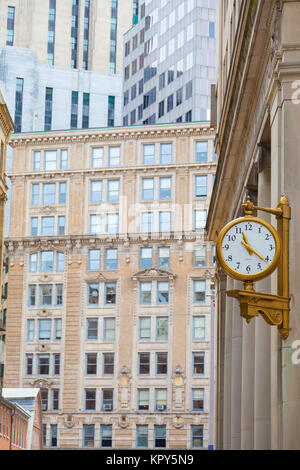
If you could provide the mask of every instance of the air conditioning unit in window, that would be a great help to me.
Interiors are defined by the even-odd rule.
[[[104,404],[103,409],[104,407],[104,411],[111,411],[112,409],[112,404]]]
[[[158,405],[157,407],[157,411],[162,411],[166,410],[166,405]]]

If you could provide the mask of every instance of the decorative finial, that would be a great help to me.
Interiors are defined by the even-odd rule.
[[[250,196],[248,195],[246,203],[242,204],[243,209],[244,207],[245,215],[252,215],[253,213],[253,209],[254,205],[251,201]]]

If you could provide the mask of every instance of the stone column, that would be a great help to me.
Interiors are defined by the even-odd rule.
[[[242,318],[240,315],[240,306],[238,300],[233,298],[232,311],[232,350],[231,381],[231,450],[237,450],[241,449],[241,392],[242,360]],[[233,289],[242,289],[243,287],[242,283],[238,281],[233,281]]]
[[[254,401],[254,448],[259,450],[270,449],[270,348],[270,341],[271,327],[267,324],[263,318],[259,316],[254,319],[255,327],[255,371],[254,384],[255,382],[254,392],[255,396]],[[270,153],[268,149],[260,147],[259,156],[258,196],[258,205],[262,207],[270,207],[270,185],[271,181],[270,160]],[[270,276],[256,283],[255,290],[259,292],[271,293]],[[269,213],[258,211],[258,217],[271,222]]]
[[[226,314],[225,319],[225,330],[224,365],[224,398],[223,402],[224,404],[223,427],[223,450],[231,450],[231,402],[232,404],[231,395],[231,381],[232,359],[232,318],[233,302],[233,298],[226,297],[226,306],[225,310]],[[233,280],[228,277],[227,282],[226,290],[231,290],[233,287]]]

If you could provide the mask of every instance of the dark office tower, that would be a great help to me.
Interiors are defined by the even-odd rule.
[[[78,41],[78,18],[79,4],[79,0],[72,0],[72,18],[71,39],[71,67],[73,68],[77,68],[77,63]]]
[[[117,16],[118,4],[117,0],[111,0],[111,19],[110,40],[110,58],[109,71],[112,75],[116,73],[116,56],[117,34]]]
[[[7,32],[6,41],[6,45],[13,45],[14,41],[14,28],[15,12],[15,8],[10,6],[8,6],[7,26]]]
[[[17,132],[21,132],[22,124],[22,118],[23,98],[23,86],[24,82],[23,78],[16,78],[16,85],[15,106],[15,117],[14,124],[15,122],[15,127],[14,131]]]
[[[49,0],[49,8],[48,29],[48,36],[47,57],[47,61],[48,65],[54,65],[54,55],[55,33],[55,28],[56,6],[56,0]]]
[[[85,0],[84,24],[84,31],[83,52],[83,69],[88,70],[88,61],[89,41],[89,33],[90,13],[90,0]]]

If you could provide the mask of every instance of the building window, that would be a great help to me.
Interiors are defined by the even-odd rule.
[[[110,127],[114,126],[115,112],[115,97],[113,96],[108,96],[108,116],[107,125]]]
[[[92,234],[97,234],[101,233],[101,216],[99,215],[92,214],[91,216],[90,214],[89,225],[89,233]]]
[[[109,180],[108,183],[108,191],[107,198],[109,202],[117,202],[119,201],[120,189],[120,181],[118,180]]]
[[[140,317],[139,320],[139,340],[150,340],[151,336],[151,318],[149,317]]]
[[[166,411],[167,409],[167,389],[156,389],[155,392],[155,411]]]
[[[206,141],[204,142],[196,142],[196,162],[207,162],[208,160],[208,142]]]
[[[137,407],[138,411],[149,411],[149,389],[138,389],[137,392],[138,392],[137,395],[138,400]]]
[[[105,448],[111,448],[112,446],[112,425],[105,425],[101,424],[100,427],[100,447]]]
[[[64,235],[65,233],[65,216],[58,216],[58,220],[57,233],[59,235]]]
[[[97,375],[97,354],[95,353],[86,353],[85,358],[85,375],[93,375],[93,376]]]
[[[101,202],[102,200],[102,181],[100,180],[98,181],[91,181],[90,184],[90,202]]]
[[[158,267],[161,268],[169,268],[170,266],[170,248],[168,247],[159,247],[158,250]]]
[[[103,353],[103,374],[104,376],[109,375],[113,375],[114,373],[114,353]]]
[[[87,321],[87,332],[86,339],[89,340],[97,340],[98,338],[98,318],[88,318]]]
[[[56,9],[56,0],[49,0],[49,5],[48,26],[48,34],[47,55],[47,64],[50,65],[54,65],[54,57],[55,35],[55,31]]]
[[[22,78],[16,78],[16,83],[15,104],[15,116],[14,123],[15,129],[14,127],[14,132],[21,132],[22,126],[22,115],[23,101],[23,97],[24,79]]]
[[[186,100],[190,98],[192,95],[192,81],[189,81],[186,85]]]
[[[168,318],[166,317],[157,317],[156,320],[156,340],[167,340],[168,338]]]
[[[194,230],[203,229],[204,229],[206,224],[207,210],[195,210],[194,213]]]
[[[193,302],[196,303],[205,303],[206,297],[206,281],[204,280],[194,280],[193,283]]]
[[[33,155],[33,171],[40,171],[41,167],[41,152],[39,151],[35,151]],[[37,186],[39,186],[38,184]]]
[[[109,165],[110,167],[115,166],[119,166],[120,164],[120,147],[118,146],[116,147],[109,147]]]
[[[113,409],[113,389],[102,389],[102,410],[105,411],[112,411]]]
[[[96,389],[85,389],[85,401],[84,408],[85,406],[85,411],[95,411],[96,409]]]
[[[105,269],[108,270],[116,270],[118,267],[118,250],[116,249],[106,249],[105,265]]]
[[[52,448],[56,448],[57,446],[57,425],[55,424],[50,424],[50,447]]]
[[[46,87],[45,98],[45,114],[44,129],[45,131],[49,131],[51,130],[52,120],[52,109],[53,93],[53,89],[51,88]]]
[[[167,375],[168,363],[168,353],[166,352],[157,352],[156,355],[156,375]]]
[[[173,108],[173,94],[172,94],[168,96],[167,99],[167,112],[171,111]]]
[[[159,181],[159,199],[162,200],[167,200],[171,199],[171,188],[172,178],[170,177],[161,177]]]
[[[52,411],[58,411],[59,409],[59,390],[57,389],[52,389],[51,393],[52,397],[51,396]]]
[[[183,88],[181,88],[176,91],[176,106],[180,106],[178,105],[182,104],[183,100]]]
[[[155,164],[155,146],[150,144],[151,145],[144,145],[143,148],[143,164],[146,165],[151,165]]]
[[[104,318],[103,321],[103,340],[106,341],[114,341],[115,339],[115,319],[113,318]]]
[[[47,319],[39,319],[38,322],[38,341],[49,341],[51,338],[51,330],[52,324],[51,320]]]
[[[78,125],[78,92],[76,91],[72,91],[71,106],[71,121],[70,125],[71,129],[76,129]]]
[[[62,337],[62,319],[55,319],[54,330],[54,338],[56,341],[60,341]]]
[[[56,203],[56,184],[54,183],[45,183],[47,184],[43,184],[43,205],[52,205]]]
[[[171,231],[171,212],[159,212],[159,232],[167,232]]]
[[[42,411],[47,411],[48,409],[48,389],[41,389],[41,397],[42,407]]]
[[[192,389],[192,410],[195,411],[203,411],[204,409],[204,389],[202,388],[198,389]]]
[[[100,147],[96,148],[92,148],[92,160],[91,164],[92,168],[99,168],[103,167],[104,163],[104,151],[103,147]]]
[[[204,352],[194,352],[193,355],[193,375],[203,375],[204,373]]]
[[[60,375],[60,354],[54,354],[53,361],[53,375],[56,376]]]
[[[159,118],[163,116],[164,114],[164,100],[160,102],[158,106],[158,116]]]
[[[40,255],[40,272],[53,272],[54,268],[54,252],[50,251],[48,252],[41,252]]]
[[[191,427],[191,448],[203,448],[203,425],[197,425],[199,426],[193,425]]]
[[[93,271],[99,271],[100,269],[100,250],[96,249],[97,250],[89,250],[88,255],[88,270]]]
[[[186,112],[185,117],[185,122],[192,122],[192,110],[188,110],[190,111]]]
[[[39,288],[39,301],[40,307],[44,307],[51,306],[52,304],[52,285],[40,285]]]
[[[83,424],[83,447],[86,448],[93,448],[94,446],[94,424],[88,425]]]
[[[140,253],[140,267],[143,268],[151,268],[153,264],[152,253],[152,248],[141,248]]]
[[[43,355],[38,354],[37,357],[37,375],[49,375],[50,371],[50,356],[49,354]]]
[[[26,354],[26,375],[29,376],[33,374],[33,354]]]
[[[141,214],[141,232],[152,232],[153,220],[153,214],[150,212],[146,212]]]
[[[27,342],[31,342],[34,341],[35,331],[35,320],[31,319],[28,319],[27,322],[27,333],[26,340]]]
[[[59,204],[65,204],[66,202],[66,183],[59,183],[59,192],[58,196],[59,200],[58,199]]]
[[[72,17],[71,38],[71,68],[77,68],[77,59],[78,39],[78,27],[79,5],[79,0],[72,0]]]
[[[111,14],[110,35],[110,50],[109,67],[109,71],[112,75],[116,73],[116,59],[117,37],[117,24],[118,10],[117,12],[118,6],[118,1],[116,0],[111,0]]]
[[[154,198],[154,179],[152,178],[143,178],[142,181],[142,200],[153,200]]]
[[[204,244],[203,246],[197,247],[194,250],[194,267],[197,268],[201,268],[206,267],[206,247]]]
[[[88,291],[88,305],[98,305],[99,303],[99,284],[95,283],[89,283],[87,287]]]
[[[29,260],[29,272],[33,273],[37,272],[37,257],[38,257],[37,253],[34,253],[30,255]]]
[[[36,286],[34,285],[29,285],[28,298],[28,306],[30,307],[34,307],[36,304]]]
[[[56,291],[55,306],[61,306],[63,303],[63,285],[61,284],[56,284]]]
[[[157,303],[160,304],[168,304],[169,302],[169,282],[168,282],[162,281],[164,282],[157,282]]]
[[[34,205],[39,205],[39,184],[32,184],[32,191],[31,204]]]
[[[116,283],[105,283],[105,294],[104,292],[105,297],[104,299],[105,305],[112,305],[116,304]]]
[[[14,31],[15,11],[15,7],[9,6],[8,5],[7,24],[6,44],[6,45],[10,45],[12,46],[14,42]]]
[[[83,93],[83,99],[82,118],[82,129],[89,128],[89,114],[90,98],[90,94],[88,93]]]
[[[148,447],[148,425],[136,425],[136,447],[139,448],[147,449]]]
[[[54,226],[55,218],[53,217],[42,217],[41,222],[41,235],[44,236],[53,236],[54,234]]]
[[[193,319],[193,340],[205,340],[205,316],[194,316]]]
[[[172,163],[172,144],[161,144],[160,147],[160,163],[163,164],[167,164]]]
[[[149,305],[151,304],[152,296],[152,283],[150,282],[140,282],[140,304],[145,305]]]
[[[141,375],[150,375],[150,353],[148,352],[141,352],[143,353],[138,353],[138,374]]]
[[[85,0],[84,21],[84,32],[83,53],[83,69],[88,70],[88,62],[89,42],[89,34],[90,14],[90,0]]]
[[[166,425],[154,425],[154,448],[166,448]]]
[[[203,175],[199,176],[195,176],[195,197],[203,197],[207,196],[207,175]]]

